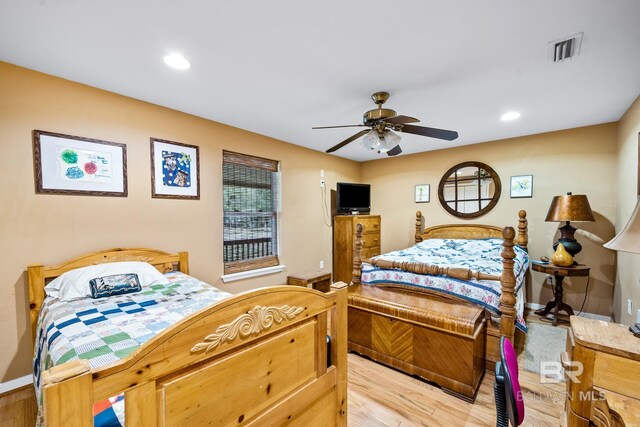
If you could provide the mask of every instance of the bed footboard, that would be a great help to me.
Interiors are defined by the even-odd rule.
[[[113,365],[95,370],[90,370],[86,361],[73,361],[48,370],[43,374],[44,419],[47,426],[89,427],[93,425],[92,407],[95,402],[125,392],[125,418],[127,426],[208,425],[282,425],[291,422],[296,425],[313,424],[346,426],[347,396],[347,285],[340,282],[332,285],[332,292],[324,293],[300,287],[282,286],[256,290],[234,296],[199,312],[172,326],[141,346],[135,353]],[[331,336],[331,364],[327,366],[327,333]]]

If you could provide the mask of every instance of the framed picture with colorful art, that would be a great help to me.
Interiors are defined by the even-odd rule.
[[[199,150],[197,146],[159,139],[151,137],[151,172],[152,198],[193,199],[200,199],[199,171]]]
[[[33,130],[33,145],[36,193],[72,195],[104,196],[127,197],[127,176],[126,145],[119,143],[38,130]]]

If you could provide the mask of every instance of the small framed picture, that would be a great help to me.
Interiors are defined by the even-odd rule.
[[[415,185],[415,203],[425,203],[430,202],[430,185],[428,184],[423,184],[419,185]]]
[[[531,198],[533,195],[533,175],[522,175],[518,176],[512,176],[510,180],[510,198]]]
[[[36,193],[75,195],[127,197],[127,177],[126,144],[37,130],[33,130],[33,143]]]
[[[199,150],[197,146],[159,139],[151,137],[151,174],[152,198],[191,199],[200,199],[199,171]]]

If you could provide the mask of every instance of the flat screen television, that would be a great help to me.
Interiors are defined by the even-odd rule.
[[[355,213],[370,213],[370,185],[366,184],[344,183],[338,182],[336,191],[337,209],[338,213],[346,214]]]

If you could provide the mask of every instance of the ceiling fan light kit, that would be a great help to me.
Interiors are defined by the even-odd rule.
[[[379,153],[387,153],[390,157],[402,153],[399,143],[402,138],[394,132],[401,132],[451,141],[458,137],[457,132],[448,130],[412,125],[409,123],[416,123],[420,120],[409,116],[397,115],[396,111],[381,107],[389,99],[389,92],[377,92],[372,95],[373,101],[378,107],[363,114],[363,124],[336,126],[315,127],[311,129],[320,129],[350,127],[367,127],[371,130],[363,130],[325,151],[331,153],[345,146],[358,138],[364,137],[358,144],[369,151],[375,150]]]
[[[379,153],[387,153],[400,144],[401,137],[390,130],[386,130],[381,133],[375,129],[367,133],[359,142],[360,146],[368,150],[375,150]]]

